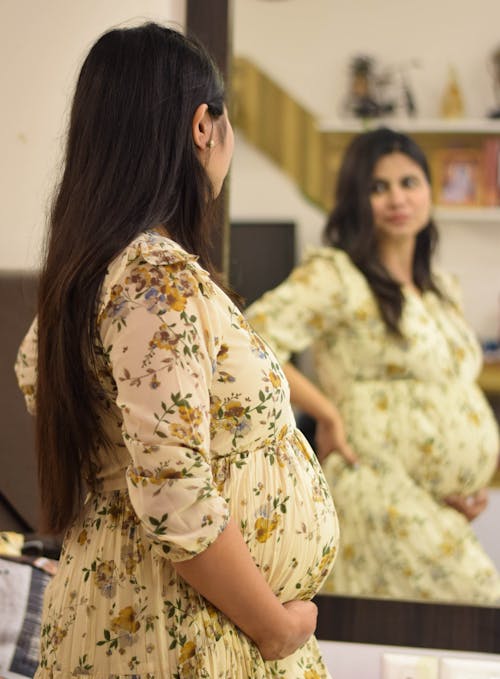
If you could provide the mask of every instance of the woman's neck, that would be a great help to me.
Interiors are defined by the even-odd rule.
[[[415,287],[413,275],[413,264],[415,248],[415,239],[409,239],[398,242],[390,241],[383,241],[378,243],[378,252],[380,260],[386,269],[397,282],[403,285],[411,287]]]

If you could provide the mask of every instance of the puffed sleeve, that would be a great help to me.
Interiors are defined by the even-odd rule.
[[[310,252],[303,263],[294,269],[288,278],[276,288],[267,292],[246,310],[246,316],[253,327],[268,343],[278,358],[283,363],[289,360],[292,353],[299,353],[309,347],[318,337],[332,331],[342,312],[346,297],[334,249],[321,248]]]
[[[114,273],[105,293],[99,317],[100,333],[106,359],[117,388],[116,402],[122,413],[124,441],[131,457],[126,476],[131,504],[156,548],[174,562],[185,560],[206,549],[225,527],[229,518],[228,505],[214,487],[210,463],[210,419],[209,392],[217,342],[220,335],[219,321],[208,288],[211,284],[197,265],[181,261],[152,262],[140,258],[127,263],[123,271]]]
[[[37,374],[37,335],[38,331],[37,320],[35,317],[28,331],[19,348],[14,367],[20,389],[24,395],[28,411],[34,415],[36,406],[35,402]]]

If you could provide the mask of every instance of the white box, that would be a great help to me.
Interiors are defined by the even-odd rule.
[[[471,660],[452,658],[442,658],[440,662],[440,679],[500,679],[500,662],[493,661]]]
[[[438,659],[433,656],[424,656],[388,653],[384,653],[382,659],[382,679],[438,679]]]

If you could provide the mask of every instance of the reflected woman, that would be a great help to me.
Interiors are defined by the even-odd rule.
[[[342,532],[341,548],[335,569],[324,588],[328,592],[420,599],[463,600],[485,604],[500,601],[500,576],[473,533],[469,522],[487,505],[486,488],[497,466],[499,444],[496,420],[476,382],[481,365],[481,350],[463,314],[458,282],[432,264],[438,234],[431,213],[430,173],[424,153],[410,137],[383,128],[356,136],[348,148],[340,170],[334,211],[329,216],[324,233],[325,247],[313,250],[282,285],[267,293],[248,310],[248,318],[285,365],[293,404],[316,420],[316,449],[336,501]],[[318,388],[288,362],[292,353],[313,347]]]

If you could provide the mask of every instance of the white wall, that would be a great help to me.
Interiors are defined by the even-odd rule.
[[[334,679],[383,679],[382,666],[382,660],[385,653],[390,654],[433,657],[439,660],[443,658],[451,658],[482,663],[500,663],[500,655],[496,654],[471,653],[433,649],[397,647],[335,642],[320,641],[319,645],[325,662]],[[390,676],[405,679],[413,677],[424,678],[430,675],[420,669],[413,673],[400,668]],[[490,672],[479,675],[471,672],[471,668],[467,671],[454,675],[459,679],[485,677],[498,677],[498,665],[495,672],[490,666]]]
[[[164,22],[182,29],[185,23],[185,0],[53,0],[2,0],[0,14],[0,90],[2,97],[0,124],[0,146],[1,150],[0,183],[2,190],[0,205],[0,269],[33,268],[37,266],[48,201],[57,173],[65,127],[65,119],[79,67],[89,47],[102,32],[115,25],[150,19]]]
[[[500,3],[496,0],[456,0],[449,2],[441,0],[292,0],[277,2],[257,0],[235,0],[235,26],[234,39],[235,53],[249,57],[274,77],[308,108],[321,117],[332,118],[338,114],[340,104],[346,94],[348,66],[353,55],[362,53],[374,56],[381,65],[397,64],[417,58],[421,67],[411,73],[420,112],[425,118],[437,115],[440,99],[447,77],[449,64],[455,65],[463,92],[468,117],[481,117],[494,103],[492,81],[488,71],[491,52],[500,45]]]

